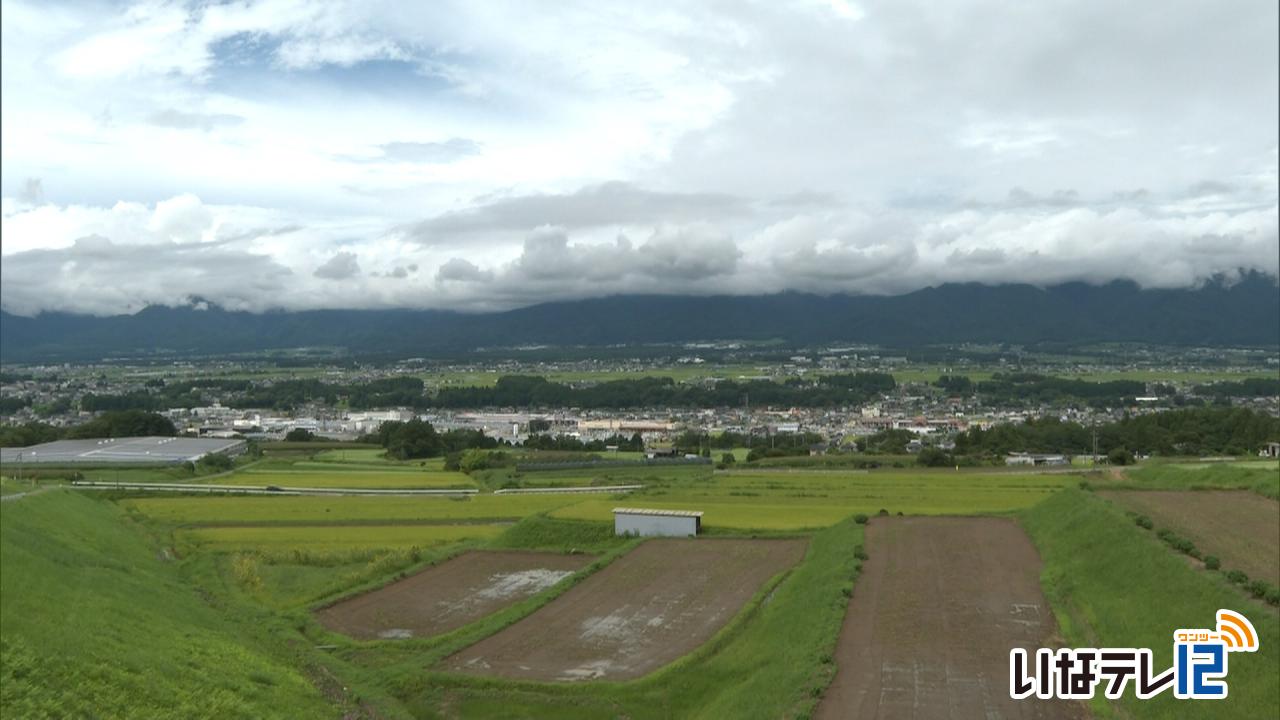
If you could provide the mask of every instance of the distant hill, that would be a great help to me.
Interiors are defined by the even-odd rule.
[[[1280,292],[1274,278],[1254,273],[1232,285],[1214,282],[1198,289],[1144,290],[1127,281],[1095,286],[1077,282],[1058,286],[951,284],[898,296],[819,295],[792,293],[761,296],[622,296],[542,304],[500,313],[478,314],[416,310],[334,310],[253,313],[206,309],[150,307],[134,315],[102,317],[50,313],[28,318],[0,312],[0,361],[13,362],[90,359],[164,349],[175,353],[226,353],[315,346],[341,346],[353,351],[426,356],[457,353],[483,346],[640,344],[720,339],[780,340],[794,345],[837,342],[908,346],[963,342],[1031,344],[1119,341],[1175,345],[1280,347]]]

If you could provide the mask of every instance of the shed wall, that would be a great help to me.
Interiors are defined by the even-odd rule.
[[[619,535],[630,534],[642,536],[671,536],[680,537],[695,536],[697,531],[697,517],[690,517],[651,515],[634,515],[619,513],[615,513],[615,534]]]

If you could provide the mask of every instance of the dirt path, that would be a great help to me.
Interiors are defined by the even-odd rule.
[[[442,666],[455,671],[530,680],[574,681],[601,678],[621,680],[642,676],[697,648],[723,627],[767,580],[801,560],[808,542],[804,540],[703,539],[665,539],[648,541],[524,619],[444,660]]]
[[[19,500],[23,498],[44,493],[56,486],[42,486],[36,489],[4,495],[0,495],[0,502],[6,502]]]
[[[315,612],[320,622],[333,631],[362,639],[394,639],[431,636],[451,631],[545,590],[595,559],[592,555],[513,551],[471,551],[384,587],[340,602]]]
[[[1009,699],[1008,656],[1013,647],[1033,648],[1048,644],[1056,624],[1039,586],[1040,559],[1026,535],[1012,520],[997,518],[908,518],[874,518],[867,527],[866,548],[870,555],[855,589],[840,635],[836,656],[839,669],[816,712],[816,718],[1027,718],[1048,719],[1089,717],[1084,706],[1074,702]]]

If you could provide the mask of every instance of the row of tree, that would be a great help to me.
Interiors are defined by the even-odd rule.
[[[1239,455],[1255,453],[1269,441],[1280,440],[1280,419],[1245,408],[1206,407],[1170,411],[1129,417],[1093,428],[1055,418],[1045,418],[1020,424],[1000,424],[985,430],[976,427],[958,435],[955,440],[955,454],[998,456],[1013,452],[1087,454],[1092,452],[1095,431],[1099,453],[1106,454],[1116,449],[1135,453],[1171,456],[1204,455]]]
[[[138,410],[128,410],[116,412],[107,412],[86,423],[68,428],[57,427],[45,423],[35,422],[11,426],[0,426],[0,447],[23,447],[63,439],[105,438],[147,436],[175,436],[178,431],[169,419],[159,415]]]
[[[681,384],[670,378],[643,378],[611,381],[582,387],[553,382],[539,376],[502,376],[494,386],[446,387],[429,396],[422,380],[416,377],[385,378],[364,383],[327,383],[317,379],[284,380],[255,385],[247,380],[216,379],[174,382],[150,381],[146,389],[120,394],[84,394],[79,409],[92,412],[134,410],[152,411],[209,405],[215,397],[230,407],[290,410],[309,403],[345,406],[354,410],[389,407],[469,409],[487,407],[573,407],[593,409],[614,409],[644,407],[728,407],[749,403],[762,406],[833,407],[861,404],[897,387],[890,374],[865,372],[784,381],[725,381],[703,385]],[[1149,390],[1144,382],[1125,380],[1095,382],[1025,373],[996,373],[990,380],[975,381],[964,375],[942,375],[933,385],[952,395],[969,396],[976,394],[993,405],[1085,405],[1093,407],[1116,407],[1130,404]],[[1196,386],[1196,394],[1211,398],[1280,396],[1280,379],[1253,378]],[[20,398],[0,398],[0,413],[13,413],[29,404]],[[1156,384],[1152,391],[1161,396],[1175,395],[1173,386]]]
[[[1063,405],[1082,404],[1094,407],[1115,407],[1133,403],[1133,398],[1146,395],[1147,388],[1144,382],[1124,380],[1096,382],[1047,376],[1031,373],[997,373],[989,380],[975,382],[966,376],[943,375],[933,384],[953,395],[966,396],[978,395],[988,404],[1010,406],[1027,404],[1044,405]],[[1170,386],[1165,394],[1174,394]]]

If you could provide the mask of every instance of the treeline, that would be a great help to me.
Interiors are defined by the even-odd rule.
[[[645,446],[642,437],[637,433],[629,437],[619,434],[615,434],[606,438],[584,441],[574,437],[565,435],[535,434],[526,438],[522,445],[526,449],[545,451],[574,452],[601,452],[613,447],[625,452],[644,452]]]
[[[316,379],[300,379],[279,381],[254,387],[223,402],[228,406],[240,409],[261,408],[288,411],[307,404],[318,403],[334,406],[343,403],[350,409],[357,410],[391,407],[406,407],[425,410],[431,406],[425,394],[423,381],[415,377],[396,377],[376,380],[365,383],[326,383]]]
[[[1194,392],[1198,395],[1220,398],[1241,397],[1280,397],[1280,378],[1248,378],[1240,381],[1223,381],[1195,386]]]
[[[253,385],[247,380],[211,379],[173,382],[157,379],[146,383],[148,389],[119,394],[100,395],[91,393],[84,395],[80,401],[80,409],[89,412],[134,410],[155,411],[177,408],[191,408],[210,405],[216,396],[248,391]]]
[[[84,424],[67,428],[58,427],[38,422],[34,422],[13,426],[0,426],[0,447],[23,447],[63,439],[109,438],[143,436],[174,436],[178,433],[172,422],[163,416],[137,410],[107,412]]]
[[[393,421],[383,422],[376,432],[360,436],[359,442],[379,444],[386,449],[389,457],[402,460],[437,457],[470,449],[494,449],[506,443],[486,435],[481,430],[459,429],[439,433],[429,422],[417,418],[407,421]]]
[[[832,407],[860,404],[897,387],[893,377],[886,373],[857,373],[825,376],[812,380],[791,380],[781,383],[766,380],[742,382],[724,381],[706,385],[677,384],[672,378],[656,377],[609,381],[586,387],[576,387],[550,381],[538,376],[503,376],[491,387],[442,388],[432,400],[436,407],[456,409],[488,407],[575,407],[587,409],[616,409],[640,407],[720,407],[739,406],[747,402],[756,406]]]
[[[1242,455],[1255,453],[1269,441],[1280,439],[1280,419],[1245,408],[1203,407],[1129,417],[1096,428],[1099,453],[1108,455],[1114,450],[1167,456]],[[1001,424],[987,429],[973,428],[956,436],[954,454],[999,456],[1014,452],[1087,454],[1093,451],[1093,429],[1074,422],[1064,422],[1056,418],[1046,418],[1019,424]]]
[[[487,450],[511,446],[506,441],[488,436],[478,429],[455,429],[439,433],[430,422],[418,419],[407,421],[390,421],[382,423],[377,431],[360,437],[359,442],[378,444],[385,448],[389,457],[403,460],[449,456],[468,450]],[[583,441],[570,436],[542,434],[528,436],[521,446],[527,449],[546,451],[584,451],[599,452],[615,445],[622,451],[644,451],[644,441],[638,433],[629,437],[616,434],[606,439]]]
[[[986,404],[1006,405],[1029,404],[1064,404],[1079,403],[1094,407],[1113,407],[1132,403],[1133,398],[1146,395],[1147,388],[1144,382],[1125,380],[1095,382],[1076,379],[1060,378],[1031,373],[997,373],[989,380],[975,382],[966,376],[941,376],[934,385],[954,395],[970,396],[977,393]],[[1165,386],[1163,394],[1172,394],[1172,388]]]
[[[0,414],[7,415],[15,413],[24,408],[30,406],[30,400],[27,398],[7,396],[0,396]]]

